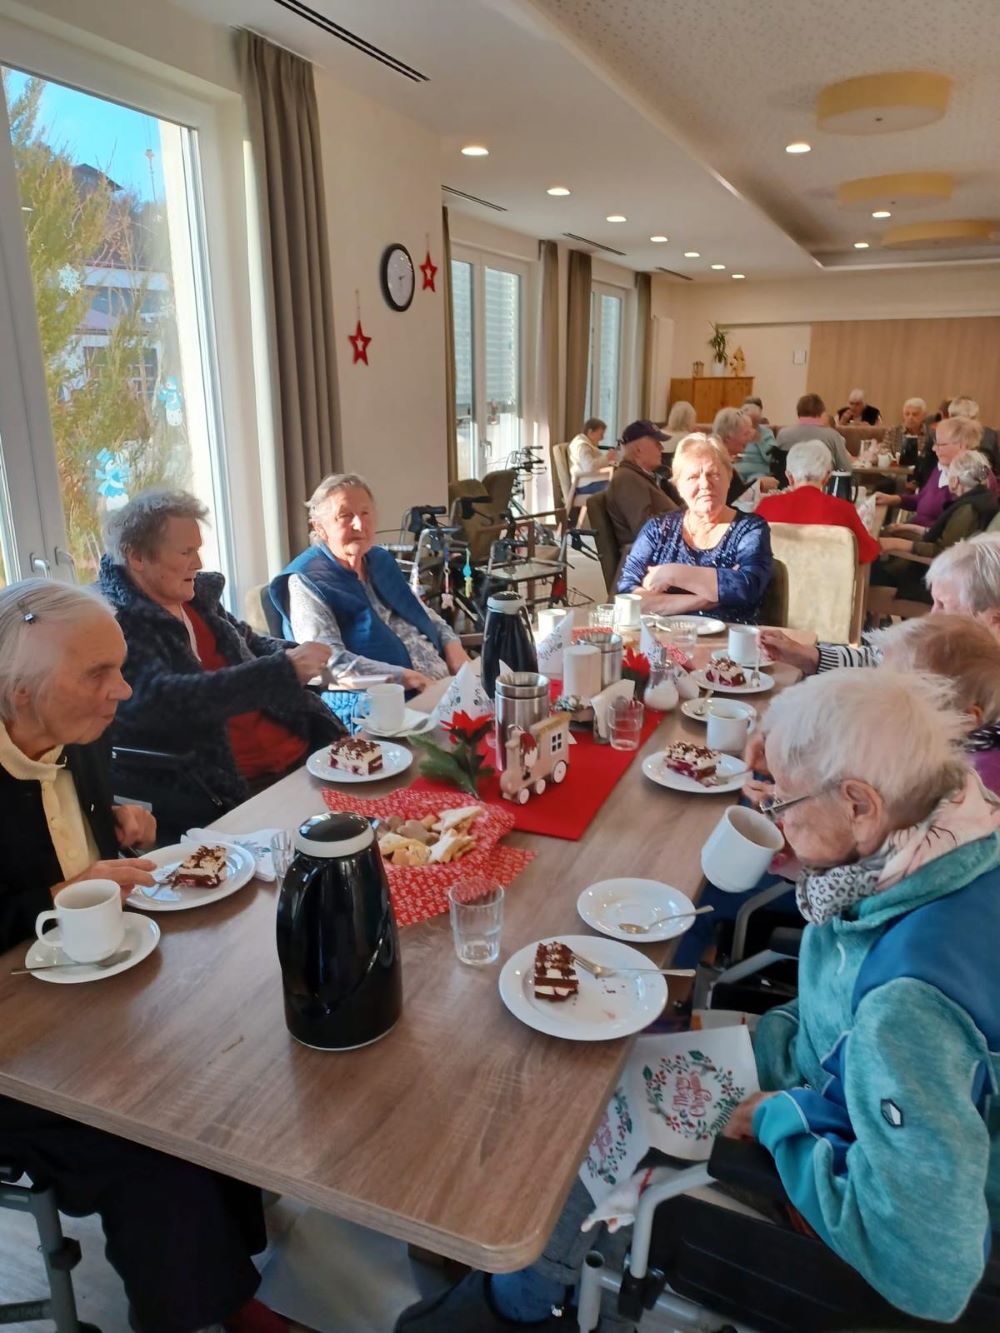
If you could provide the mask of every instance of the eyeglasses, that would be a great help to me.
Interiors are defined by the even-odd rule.
[[[799,804],[827,793],[835,784],[826,784],[817,791],[797,797],[784,800],[780,800],[773,797],[766,797],[760,802],[759,809],[768,819],[775,821],[778,815]]]

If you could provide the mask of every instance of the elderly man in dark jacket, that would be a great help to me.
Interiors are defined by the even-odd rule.
[[[301,764],[308,754],[344,732],[337,721],[305,684],[324,669],[330,649],[321,644],[296,644],[259,635],[222,607],[223,575],[200,572],[201,521],[207,512],[198,500],[182,492],[149,491],[112,513],[107,526],[107,552],[100,569],[100,589],[113,607],[129,647],[124,673],[134,693],[120,709],[111,736],[117,746],[192,755],[190,764],[163,768],[141,761],[120,761],[116,771],[117,787],[151,802],[165,838],[210,820]]]

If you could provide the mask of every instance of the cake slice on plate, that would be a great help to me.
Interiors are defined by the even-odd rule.
[[[716,774],[720,753],[712,749],[684,741],[678,741],[667,746],[664,752],[664,762],[667,768],[693,780],[703,782]]]
[[[333,768],[342,770],[358,776],[367,776],[382,769],[383,765],[383,748],[376,742],[366,737],[357,736],[340,738],[330,746],[330,762]]]
[[[579,983],[574,963],[574,955],[567,945],[555,941],[539,943],[536,949],[533,984],[535,997],[553,1002],[566,1001],[579,991]]]
[[[174,886],[208,889],[218,888],[227,876],[227,853],[225,847],[217,845],[201,845],[179,864],[168,881]]]
[[[741,687],[747,684],[745,669],[738,663],[726,656],[720,656],[712,661],[705,670],[705,678],[716,684],[733,687]]]

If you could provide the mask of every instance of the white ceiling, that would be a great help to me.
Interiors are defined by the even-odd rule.
[[[429,76],[427,83],[413,83],[270,0],[175,0],[214,22],[248,26],[315,61],[336,77],[421,123],[441,138],[441,183],[503,205],[503,214],[447,196],[448,206],[540,238],[576,233],[626,253],[605,257],[640,271],[667,268],[703,281],[726,281],[734,269],[754,278],[814,274],[818,265],[913,263],[921,254],[885,255],[876,248],[879,224],[856,212],[838,218],[833,198],[842,179],[911,168],[956,170],[963,181],[951,204],[908,213],[903,221],[953,216],[1000,216],[1000,171],[992,139],[1000,119],[1000,27],[997,0],[765,0],[309,0],[315,10]],[[961,75],[948,116],[936,127],[872,139],[842,139],[816,131],[811,108],[819,86],[838,77],[915,65]],[[815,145],[809,156],[790,158],[783,144],[801,136]],[[491,148],[488,159],[465,159],[461,144],[480,141]],[[555,183],[571,187],[569,198],[551,199],[544,191]],[[850,248],[862,236],[874,243],[867,253]],[[625,213],[626,224],[606,223],[609,213]],[[1000,252],[1000,246],[973,252],[978,260]],[[664,233],[669,244],[650,244],[648,236]],[[711,262],[727,263],[726,273],[710,272]],[[683,250],[699,250],[700,260],[684,260]]]

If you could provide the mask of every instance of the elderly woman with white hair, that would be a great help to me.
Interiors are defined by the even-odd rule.
[[[157,828],[144,808],[113,803],[106,732],[132,691],[123,676],[126,642],[109,607],[92,593],[52,581],[31,579],[0,590],[0,842],[6,851],[0,877],[0,952],[35,938],[36,915],[52,907],[53,896],[68,883],[95,878],[116,882],[124,893],[152,882],[153,861],[119,852],[153,842]],[[252,1298],[260,1280],[249,1255],[262,1249],[266,1240],[259,1191],[20,1101],[0,1097],[0,1156],[53,1183],[60,1209],[72,1215],[101,1214],[109,1260],[123,1280],[139,1333],[188,1333],[221,1325],[235,1333],[268,1333],[287,1326]]]
[[[1000,1077],[1000,983],[994,944],[1000,925],[1000,805],[986,794],[960,754],[966,722],[949,704],[948,687],[936,677],[884,669],[833,672],[785,692],[772,703],[763,723],[766,760],[775,788],[763,809],[779,823],[803,871],[797,885],[797,902],[808,923],[800,951],[798,999],[763,1016],[754,1045],[762,1091],[740,1105],[725,1133],[755,1139],[769,1149],[792,1205],[822,1240],[895,1307],[942,1324],[958,1318],[983,1273],[991,1230],[1000,1228],[1000,1125],[989,1097]]]
[[[436,612],[424,606],[410,588],[392,553],[375,542],[377,523],[374,495],[366,480],[355,474],[334,474],[325,478],[308,502],[312,544],[290,562],[270,584],[270,596],[282,617],[286,633],[317,640],[327,645],[332,673],[349,669],[356,674],[387,677],[412,692],[424,689],[434,680],[456,673],[468,659],[459,637]]]
[[[907,399],[902,405],[901,423],[887,428],[882,440],[877,447],[878,452],[888,452],[900,458],[900,462],[905,465],[918,463],[921,449],[925,442],[927,427],[927,403],[923,398],[915,396]],[[911,447],[909,456],[904,456],[906,439],[917,442]]]
[[[683,437],[696,429],[697,415],[692,404],[684,400],[680,400],[671,405],[665,427],[667,438],[663,443],[663,454],[672,454]]]
[[[339,723],[306,684],[324,671],[329,653],[325,645],[313,642],[295,643],[264,637],[229,613],[222,604],[225,581],[221,574],[203,571],[200,553],[206,508],[187,492],[150,490],[135,497],[108,517],[99,586],[115,611],[129,648],[124,672],[133,693],[120,710],[112,733],[119,746],[194,756],[187,765],[156,766],[148,759],[115,767],[127,789],[151,802],[166,840],[174,840],[190,826],[202,826],[303,763],[308,754],[343,733]]]
[[[878,506],[898,506],[902,510],[913,513],[915,524],[922,528],[930,527],[951,503],[953,498],[948,487],[946,470],[962,452],[977,449],[982,438],[982,427],[970,418],[955,417],[945,419],[936,425],[932,449],[937,461],[916,494],[901,496],[886,492],[873,492],[873,498]],[[890,526],[884,530],[884,535],[900,535]],[[994,481],[990,485],[991,490],[997,489]]]
[[[644,613],[710,615],[741,623],[755,623],[773,570],[768,526],[761,518],[732,509],[726,499],[734,473],[729,453],[714,438],[698,433],[685,437],[674,455],[672,479],[686,505],[686,510],[654,516],[645,524],[626,558],[618,585],[619,592],[639,591]]]
[[[986,455],[995,474],[1000,474],[1000,450],[996,429],[980,423],[980,405],[974,398],[962,395],[952,399],[948,405],[948,418],[961,417],[977,422],[981,426],[982,434],[977,448]]]
[[[771,476],[771,452],[775,444],[775,436],[769,425],[763,422],[763,408],[755,399],[746,399],[739,410],[749,421],[753,431],[740,456],[735,463],[735,471],[744,482],[750,483],[757,479]]]
[[[847,500],[825,493],[825,487],[831,475],[831,458],[827,445],[820,440],[796,442],[788,451],[786,468],[791,489],[781,494],[762,498],[755,512],[770,523],[787,523],[845,527],[856,537],[859,564],[869,564],[879,556],[879,545],[863,524],[855,506]]]

